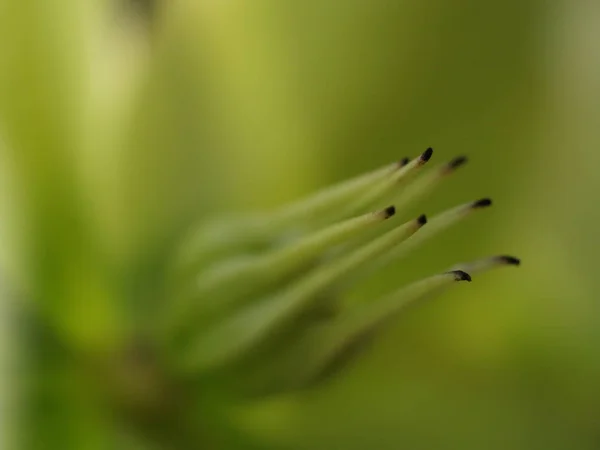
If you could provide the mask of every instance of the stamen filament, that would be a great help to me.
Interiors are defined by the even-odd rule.
[[[309,366],[305,366],[303,374],[304,379],[299,381],[304,383],[313,381],[344,363],[354,354],[352,350],[358,347],[371,337],[387,323],[397,317],[400,312],[408,305],[423,299],[448,287],[459,281],[471,281],[470,274],[461,270],[456,270],[434,275],[397,290],[371,303],[364,304],[342,314],[330,326],[325,326],[312,338],[319,341],[319,345],[314,348],[314,355]]]
[[[322,223],[329,223],[333,221],[324,221],[325,216],[340,210],[347,210],[347,204],[363,194],[367,190],[376,186],[407,165],[408,159],[404,158],[399,161],[339,183],[273,212],[231,218],[224,220],[210,221],[198,229],[183,245],[177,265],[184,274],[192,271],[208,261],[226,257],[231,254],[239,253],[240,249],[259,244],[267,244],[276,235],[289,227],[295,227],[300,223],[305,224],[315,219]],[[337,212],[334,217],[338,220],[343,216]]]
[[[217,326],[199,339],[192,351],[185,360],[184,366],[198,370],[205,370],[225,363],[262,340],[265,336],[281,327],[310,307],[319,292],[336,282],[353,276],[374,258],[406,239],[422,227],[425,217],[419,217],[392,230],[365,246],[358,249],[348,255],[344,255],[305,276],[285,290],[274,295],[256,305],[251,305],[224,323]]]
[[[490,206],[492,202],[486,198],[476,201],[461,205],[445,211],[434,217],[430,220],[427,227],[419,233],[390,252],[382,256],[376,264],[376,268],[382,267],[398,260],[406,256],[413,250],[420,245],[443,231],[465,219],[475,212],[483,208]]]
[[[459,156],[444,165],[433,170],[411,183],[398,195],[394,197],[393,202],[396,206],[399,213],[416,201],[422,198],[438,186],[444,180],[467,162],[467,158],[463,156]]]
[[[179,304],[172,304],[171,311],[181,311],[173,316],[172,322],[181,325],[181,321],[197,320],[197,313],[209,314],[232,306],[239,302],[241,298],[246,298],[269,286],[275,286],[289,275],[304,268],[328,250],[362,233],[373,226],[393,216],[396,208],[391,206],[382,210],[370,213],[332,225],[283,248],[259,256],[227,261],[207,270],[195,281],[190,293],[180,297]]]
[[[400,185],[406,183],[416,171],[425,165],[430,159],[433,153],[433,149],[428,148],[423,154],[409,162],[400,169],[364,193],[348,205],[342,213],[341,217],[346,217],[359,211],[373,206],[377,201],[382,199]]]
[[[463,270],[472,273],[482,273],[499,267],[513,265],[517,266],[520,265],[520,260],[512,256],[503,255],[499,255],[481,259],[467,263],[456,264],[451,270]]]

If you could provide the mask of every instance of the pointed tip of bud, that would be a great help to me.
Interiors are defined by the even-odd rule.
[[[421,214],[417,219],[417,223],[421,226],[425,225],[427,222],[427,218],[425,214]]]
[[[432,156],[433,152],[433,148],[429,147],[422,153],[420,157],[420,161],[422,164],[427,162],[428,161],[429,161]]]
[[[454,170],[462,166],[468,162],[468,158],[465,156],[458,156],[449,162],[447,166],[447,170]]]
[[[387,219],[391,217],[396,213],[396,209],[395,206],[392,205],[384,209],[383,212],[384,219]]]
[[[462,270],[455,270],[448,272],[448,273],[453,275],[456,282],[457,281],[464,281],[471,282],[472,280],[471,276],[466,272]]]
[[[488,198],[484,198],[477,201],[473,202],[472,207],[473,209],[489,207],[492,203],[492,200]]]
[[[407,157],[405,157],[398,161],[398,166],[401,168],[407,165],[410,161],[411,160]]]
[[[506,255],[501,255],[503,256],[498,256],[497,258],[500,262],[504,264],[511,265],[519,266],[521,262],[520,259],[515,257]]]

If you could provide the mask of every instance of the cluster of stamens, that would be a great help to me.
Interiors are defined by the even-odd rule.
[[[174,286],[172,300],[157,322],[162,344],[169,350],[166,354],[175,355],[173,363],[180,373],[190,377],[228,373],[244,373],[252,393],[273,393],[309,385],[328,373],[358,345],[394,319],[405,306],[438,292],[458,281],[471,281],[473,275],[501,266],[518,265],[519,259],[509,256],[494,256],[463,264],[392,291],[380,298],[349,306],[340,301],[346,292],[366,277],[381,268],[401,260],[422,243],[474,213],[491,205],[491,200],[486,198],[460,205],[428,219],[424,214],[400,224],[391,219],[428,192],[466,163],[467,159],[461,156],[421,176],[416,177],[432,156],[433,150],[429,148],[414,160],[405,159],[331,187],[307,198],[270,213],[216,220],[201,226],[182,248],[173,270]],[[363,213],[385,201],[394,205]]]

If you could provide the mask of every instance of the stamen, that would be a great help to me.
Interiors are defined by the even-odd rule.
[[[300,220],[304,220],[314,218],[338,208],[349,201],[353,200],[357,195],[361,195],[365,190],[375,186],[406,165],[405,160],[403,159],[373,171],[342,182],[338,184],[320,191],[315,194],[276,211],[270,218],[271,223],[276,223],[278,228]]]
[[[310,366],[306,367],[304,372],[305,382],[314,381],[326,373],[330,373],[332,369],[337,369],[355,354],[352,350],[361,345],[402,312],[407,305],[426,298],[433,294],[451,286],[456,282],[465,281],[471,281],[470,275],[464,271],[456,270],[432,276],[416,282],[406,287],[402,288],[375,301],[355,308],[338,317],[334,323],[318,331],[319,346],[314,350],[316,354],[310,361]]]
[[[431,171],[406,187],[400,194],[392,199],[393,203],[397,206],[398,211],[402,211],[410,205],[423,197],[439,185],[445,178],[453,173],[467,162],[467,158],[463,156],[458,156],[448,163]]]
[[[448,210],[438,215],[427,221],[427,225],[422,231],[401,243],[369,264],[359,275],[353,278],[352,284],[355,284],[361,280],[366,278],[389,264],[399,261],[420,245],[455,224],[468,217],[473,212],[491,205],[491,200],[486,198],[475,202],[470,202]]]
[[[423,218],[419,217],[395,228],[372,242],[354,251],[348,255],[344,255],[311,272],[282,292],[279,292],[256,305],[250,305],[224,323],[214,328],[198,340],[191,353],[187,355],[184,365],[195,370],[202,370],[221,365],[255,345],[272,332],[283,327],[300,314],[312,306],[313,302],[320,292],[333,284],[353,277],[373,259],[406,239],[422,227]]]
[[[334,185],[271,213],[259,214],[212,221],[199,228],[184,244],[177,263],[178,270],[185,274],[194,270],[208,261],[226,257],[239,252],[246,247],[259,243],[268,244],[273,237],[287,228],[296,226],[299,222],[304,225],[315,219],[322,223],[329,224],[342,218],[338,213],[335,220],[323,220],[335,212],[347,208],[347,204],[397,171],[408,164],[408,158],[393,163]]]
[[[190,293],[180,297],[179,305],[172,304],[171,311],[183,311],[176,315],[178,321],[196,320],[200,309],[204,314],[227,308],[239,302],[241,298],[247,297],[267,287],[276,285],[286,277],[305,267],[328,250],[341,243],[353,238],[371,227],[395,215],[395,206],[390,206],[382,210],[370,213],[335,224],[280,249],[258,256],[235,260],[228,260],[205,272],[197,279]]]
[[[413,174],[427,163],[430,159],[433,153],[433,148],[428,148],[423,154],[409,162],[394,173],[370,189],[365,192],[354,201],[349,204],[342,212],[340,217],[346,217],[360,211],[370,207],[398,187],[401,183],[403,184],[410,180]]]
[[[378,263],[377,268],[398,260],[404,257],[417,247],[427,240],[470,216],[474,212],[491,205],[491,200],[486,198],[477,201],[464,204],[446,211],[438,215],[431,219],[426,227],[419,233],[396,248],[391,252],[383,256]]]
[[[470,273],[482,273],[498,267],[511,265],[518,266],[520,265],[520,260],[512,256],[502,255],[494,256],[466,263],[457,264],[451,269],[456,270],[464,270]]]

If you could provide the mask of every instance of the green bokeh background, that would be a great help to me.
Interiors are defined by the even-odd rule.
[[[175,235],[193,218],[221,212],[269,208],[384,163],[434,147],[436,162],[466,153],[471,164],[414,211],[432,213],[459,203],[490,195],[496,207],[431,242],[407,262],[379,274],[372,292],[443,269],[455,262],[497,253],[520,255],[523,267],[486,275],[404,315],[349,372],[319,389],[242,407],[230,418],[239,432],[276,448],[307,449],[533,449],[595,449],[600,443],[600,281],[597,264],[600,211],[594,194],[600,186],[600,4],[593,0],[540,0],[318,1],[161,1],[152,24],[119,9],[114,2],[70,0],[4,0],[0,6],[1,254],[5,280],[35,302],[52,329],[78,349],[104,349],[116,342],[137,301],[158,297],[154,276]],[[40,369],[39,374],[62,396],[73,447],[102,448],[105,430],[96,422],[85,387],[69,389],[72,372],[55,370],[56,381]],[[1,346],[18,353],[34,351],[14,342],[18,329]]]

